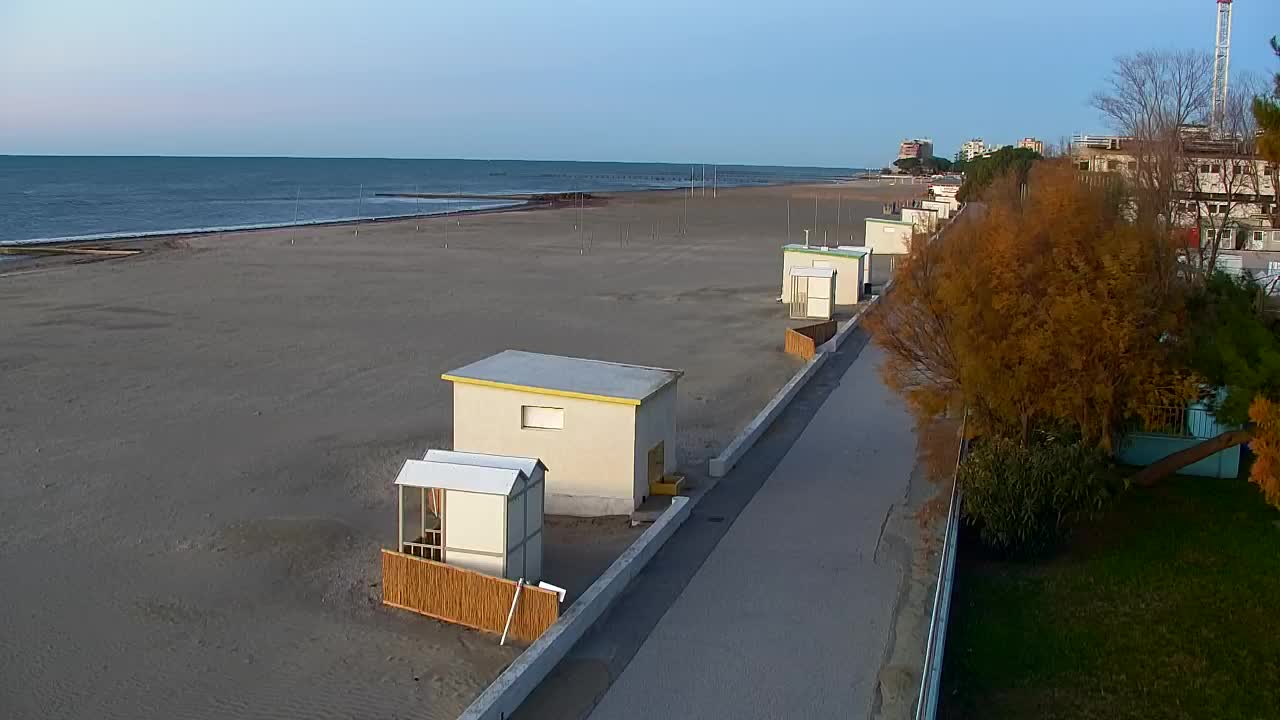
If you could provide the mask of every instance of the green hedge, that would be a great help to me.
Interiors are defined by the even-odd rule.
[[[1017,557],[1034,557],[1044,555],[1056,548],[1074,521],[1101,508],[1113,494],[1107,459],[1102,452],[1074,444],[1023,445],[1003,437],[980,440],[961,465],[958,478],[964,494],[963,508],[966,521],[976,527],[984,544],[1001,553]]]

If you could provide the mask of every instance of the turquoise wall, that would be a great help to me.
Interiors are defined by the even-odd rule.
[[[1143,433],[1131,433],[1122,440],[1117,458],[1121,463],[1137,466],[1146,466],[1173,453],[1199,444],[1203,439],[1195,437],[1185,438],[1159,434]],[[1180,470],[1178,474],[1218,478],[1238,478],[1241,447],[1236,446],[1219,452]]]

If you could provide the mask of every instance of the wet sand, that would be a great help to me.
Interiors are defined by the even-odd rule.
[[[819,198],[817,236],[862,238],[862,217],[879,213],[882,202],[917,195],[924,187],[852,185],[737,189],[686,202],[680,192],[628,193],[599,206],[455,217],[435,218],[346,226],[305,227],[112,243],[150,250],[133,258],[27,264],[0,279],[0,651],[0,718],[453,717],[518,653],[489,636],[380,606],[377,548],[394,542],[393,477],[404,459],[450,442],[450,393],[439,373],[508,347],[685,369],[678,397],[682,464],[695,475],[793,372],[798,362],[782,353],[782,331],[789,323],[777,299],[787,200],[791,198],[792,240],[802,240]],[[548,581],[584,587],[626,543],[629,534],[615,527],[588,533],[571,521],[548,537]],[[564,578],[552,577],[554,548],[579,548],[562,560]]]

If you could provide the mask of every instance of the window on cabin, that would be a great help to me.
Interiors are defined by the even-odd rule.
[[[521,428],[527,429],[564,430],[564,408],[537,406],[521,406]]]

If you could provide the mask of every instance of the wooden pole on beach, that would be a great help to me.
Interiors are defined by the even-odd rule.
[[[420,220],[420,203],[419,186],[415,185],[414,196],[415,194],[415,232],[419,232]]]
[[[295,202],[295,209],[293,223],[293,231],[291,237],[291,245],[293,245],[295,241],[298,228],[298,220],[300,196],[300,185],[298,185],[296,189]]]

